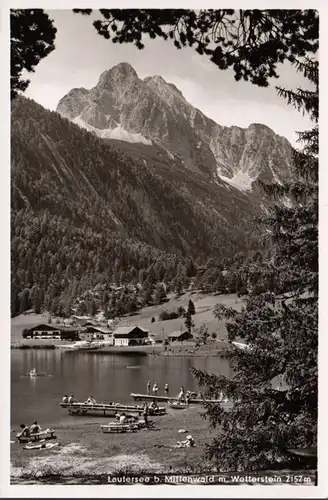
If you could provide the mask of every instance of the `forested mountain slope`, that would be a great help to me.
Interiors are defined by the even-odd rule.
[[[174,160],[159,146],[142,145],[143,150],[129,149],[120,142],[106,141],[80,128],[58,114],[46,110],[31,100],[19,97],[12,103],[12,173],[12,270],[14,311],[18,309],[19,297],[23,290],[40,289],[42,304],[54,297],[61,301],[74,280],[86,287],[93,282],[111,279],[114,273],[131,269],[133,275],[157,262],[163,263],[163,271],[173,277],[179,263],[185,265],[189,258],[205,260],[210,255],[220,260],[252,245],[252,221],[258,207],[249,197],[221,181],[209,182],[201,174],[187,170],[181,162]]]

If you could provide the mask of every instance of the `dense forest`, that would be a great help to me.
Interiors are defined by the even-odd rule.
[[[256,229],[251,225],[257,209],[244,194],[206,181],[201,176],[186,171],[181,164],[172,161],[164,151],[156,148],[140,149],[139,156],[134,155],[136,146],[130,150],[121,144],[103,140],[62,118],[56,113],[48,111],[30,99],[16,98],[12,106],[12,216],[12,315],[32,307],[39,311],[45,309],[68,314],[76,298],[98,284],[111,283],[123,284],[143,283],[149,275],[152,283],[164,282],[170,284],[175,279],[187,286],[187,279],[197,275],[197,271],[211,258],[222,271],[235,254],[257,248],[259,244],[252,234]],[[202,284],[213,287],[213,277],[209,283]],[[216,275],[214,282],[221,286]]]

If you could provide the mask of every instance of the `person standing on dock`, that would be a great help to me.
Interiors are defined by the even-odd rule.
[[[153,388],[153,393],[156,397],[157,395],[157,391],[158,393],[159,388],[156,382],[155,381]]]
[[[167,382],[164,387],[165,395],[166,396],[170,395],[169,394],[169,386]]]
[[[183,385],[180,390],[180,392],[177,399],[180,401],[184,400],[185,398],[185,391]]]
[[[148,418],[148,407],[147,404],[144,408],[143,415],[146,427],[147,429],[149,425]]]
[[[149,380],[147,383],[147,395],[150,395],[151,387],[151,383]]]

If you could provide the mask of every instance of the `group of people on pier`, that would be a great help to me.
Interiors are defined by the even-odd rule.
[[[62,402],[65,403],[75,403],[77,402],[76,399],[75,399],[73,394],[69,395],[71,396],[64,395],[63,399],[62,397]]]
[[[155,396],[157,396],[159,389],[157,382],[156,382],[153,384],[152,393]],[[167,382],[164,386],[164,392],[165,396],[168,396],[169,394],[169,386]],[[147,395],[151,395],[151,383],[149,380],[147,383]]]
[[[184,385],[183,387],[182,385],[179,393],[176,398],[179,401],[184,402],[188,404],[189,401],[191,397],[197,397],[197,396],[201,397],[201,395],[199,395],[190,391],[185,391]],[[157,396],[159,391],[159,387],[156,381],[155,384],[154,382],[151,392],[151,383],[149,380],[147,383],[147,395],[152,395]],[[165,397],[169,397],[169,386],[167,382],[164,386],[164,393]]]

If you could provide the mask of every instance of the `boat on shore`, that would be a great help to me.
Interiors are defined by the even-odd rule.
[[[88,403],[75,402],[73,403],[60,403],[60,407],[63,408],[68,409],[69,414],[73,416],[78,416],[93,415],[110,417],[115,417],[116,414],[122,412],[127,412],[132,414],[141,415],[144,410],[144,405],[125,405],[118,403],[96,403],[92,404]],[[166,413],[166,407],[159,407],[157,408],[149,408],[148,412],[150,416],[165,415]]]
[[[16,437],[19,443],[32,443],[47,440],[56,439],[55,431],[52,429],[46,429],[46,430],[38,432],[39,433],[31,433],[28,435],[23,435],[23,436],[18,433]]]
[[[175,401],[171,402],[170,400],[169,405],[172,409],[182,410],[180,409],[185,409],[189,408],[189,404],[185,402],[181,401]]]
[[[118,433],[135,432],[139,430],[137,426],[133,424],[129,424],[111,423],[112,424],[101,425],[101,429],[103,433]]]
[[[67,351],[96,350],[100,349],[104,347],[104,343],[86,340],[81,340],[83,341],[76,341],[75,343],[71,344],[56,344],[55,347]]]

